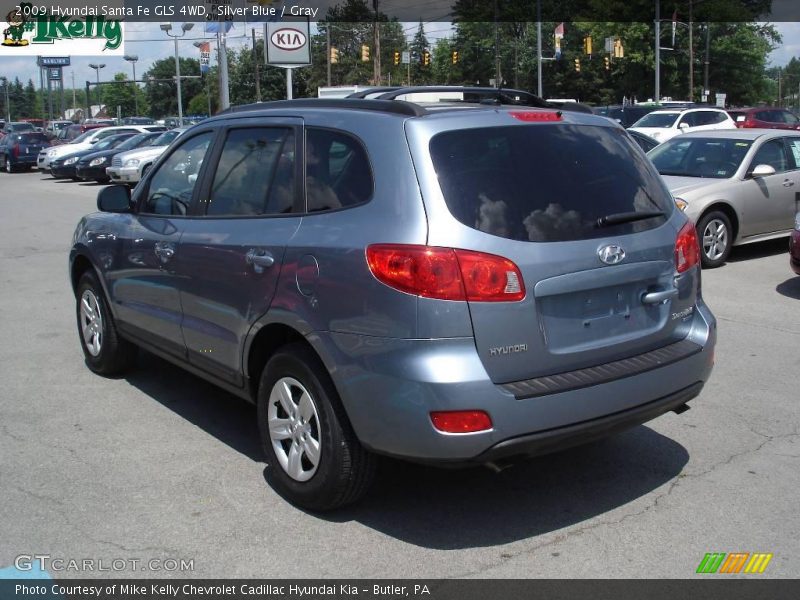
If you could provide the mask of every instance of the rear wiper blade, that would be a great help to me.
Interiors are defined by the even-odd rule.
[[[614,225],[642,220],[657,217],[663,217],[667,215],[662,211],[648,211],[646,212],[628,212],[611,214],[598,218],[596,223],[596,227],[600,228]]]

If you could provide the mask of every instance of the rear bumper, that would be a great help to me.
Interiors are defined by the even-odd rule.
[[[600,418],[568,426],[510,439],[497,444],[471,461],[477,464],[512,459],[518,457],[530,457],[555,452],[616,434],[651,420],[667,412],[682,408],[687,402],[700,395],[704,382],[698,382],[683,389],[640,406]]]
[[[331,332],[313,334],[308,339],[319,351],[330,372],[356,434],[364,446],[373,451],[416,461],[441,464],[478,463],[516,455],[540,454],[587,442],[639,424],[684,404],[698,394],[709,377],[713,367],[713,351],[716,339],[716,322],[709,310],[699,302],[687,341],[698,349],[678,359],[641,372],[629,371],[617,378],[574,389],[565,389],[532,397],[518,397],[505,385],[493,384],[479,359],[473,338],[457,338],[414,340],[391,339]],[[493,428],[488,431],[466,434],[446,434],[434,429],[429,416],[431,411],[466,410],[485,410],[492,419]]]

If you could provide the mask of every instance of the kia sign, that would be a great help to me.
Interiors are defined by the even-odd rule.
[[[304,33],[294,28],[282,28],[272,33],[270,41],[273,45],[282,50],[291,51],[302,49],[307,43],[307,39]]]
[[[291,20],[285,19],[280,21],[266,23],[267,54],[266,59],[267,64],[275,66],[292,67],[311,65],[309,20]]]

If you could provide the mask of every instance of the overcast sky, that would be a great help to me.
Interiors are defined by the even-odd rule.
[[[125,26],[125,53],[139,56],[136,69],[138,79],[156,60],[174,55],[174,42],[160,29],[158,23],[129,22]],[[103,63],[107,66],[100,73],[100,80],[110,80],[115,73],[123,72],[132,77],[131,64],[116,56],[105,56],[85,57],[73,56],[71,66],[64,69],[65,87],[71,87],[73,74],[76,86],[81,88],[86,80],[95,81],[95,71],[88,67],[89,63]],[[783,66],[793,57],[800,57],[800,22],[783,22],[774,24],[783,37],[783,44],[770,55],[770,63],[775,66]],[[0,75],[13,79],[18,76],[24,83],[32,77],[39,86],[35,57],[4,58],[0,59]],[[195,41],[215,39],[213,35],[204,33],[202,23],[197,23],[179,43],[179,53],[185,57],[199,57],[199,50],[192,45]],[[229,36],[229,47],[239,47],[245,43],[250,44],[250,25],[245,31],[245,24],[237,23]],[[452,28],[446,23],[437,22],[426,24],[426,33],[430,41],[450,35]],[[416,31],[418,24],[409,23],[404,25],[409,40]],[[180,30],[179,24],[175,23],[173,31]],[[212,63],[217,62],[212,50]],[[256,24],[257,32],[264,26]]]

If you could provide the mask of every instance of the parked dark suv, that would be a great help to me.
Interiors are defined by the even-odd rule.
[[[700,293],[699,249],[694,226],[677,208],[650,161],[617,123],[590,114],[498,105],[423,105],[394,100],[310,100],[257,104],[205,120],[174,141],[134,190],[113,185],[98,194],[98,213],[84,217],[75,231],[69,263],[80,341],[89,369],[108,376],[130,367],[138,345],[256,404],[260,433],[275,487],[291,501],[314,510],[330,509],[357,500],[369,486],[377,453],[438,465],[498,464],[592,440],[672,411],[682,412],[710,378],[716,324]]]

